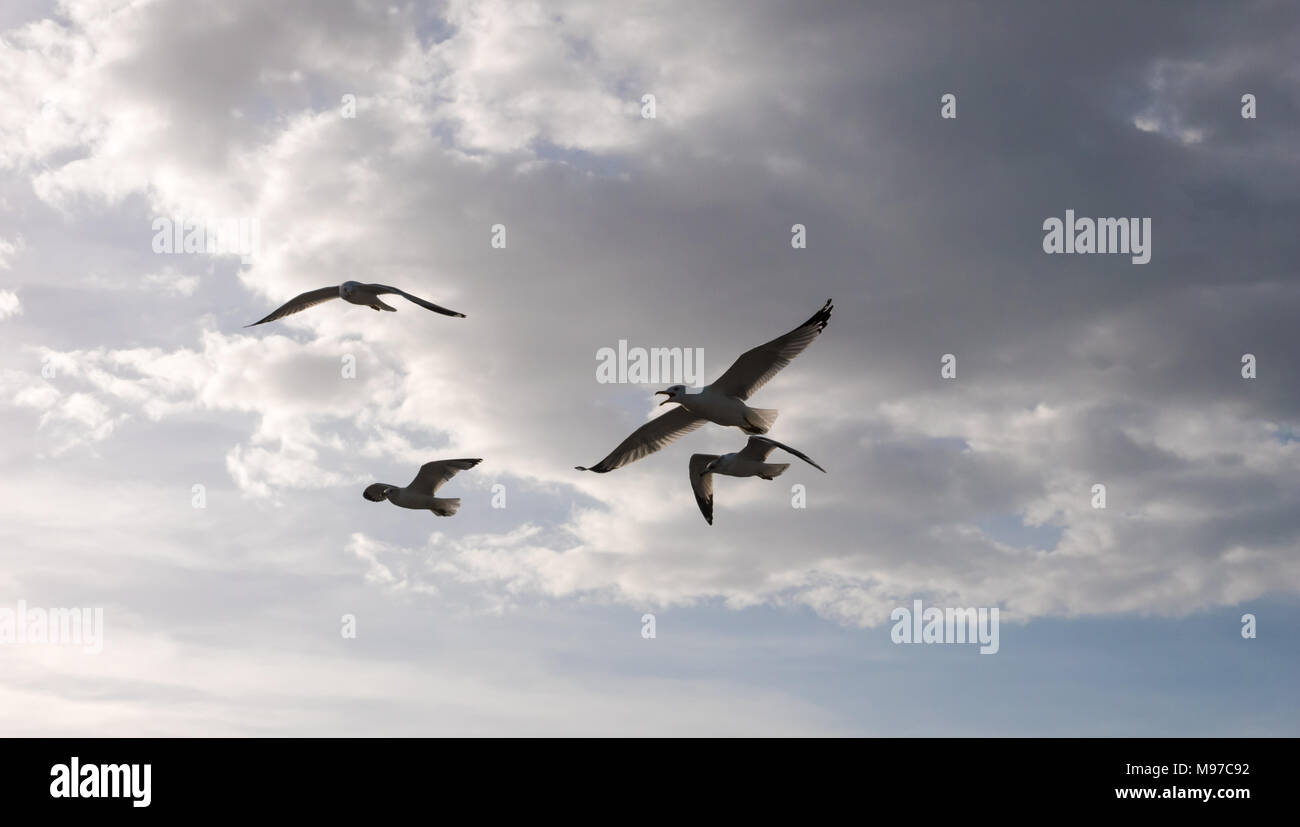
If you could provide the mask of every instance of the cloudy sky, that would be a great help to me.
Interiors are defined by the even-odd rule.
[[[0,14],[0,607],[103,607],[104,652],[59,645],[0,645],[0,732],[10,735],[434,735],[503,734],[1300,735],[1294,687],[1300,676],[1300,280],[1300,15],[1289,3],[829,4],[385,2],[9,1]],[[598,383],[596,352],[616,345],[702,348],[707,382],[743,350],[796,326],[831,296],[837,307],[826,333],[751,402],[782,411],[772,435],[821,461],[827,476],[797,463],[778,481],[718,478],[715,526],[701,520],[685,473],[690,453],[738,450],[743,436],[711,425],[637,464],[607,475],[580,474],[656,410],[652,385]],[[892,643],[890,612],[917,599],[938,607],[999,607],[1001,649]],[[1070,209],[1082,217],[1150,217],[1152,257],[1044,254],[1043,221]],[[448,320],[401,301],[389,315],[335,302],[265,327],[243,328],[297,293],[350,279],[391,283],[469,315]],[[464,504],[449,520],[361,499],[368,482],[406,483],[422,461],[483,456],[443,490]],[[252,255],[154,252],[156,220],[254,221],[260,235]],[[1256,615],[1257,638],[1242,639],[1244,613]],[[943,354],[956,356],[956,378],[940,377]],[[791,246],[793,224],[807,227],[806,249]],[[806,508],[792,508],[792,485],[806,486]],[[1257,378],[1242,378],[1242,355],[1255,356]]]

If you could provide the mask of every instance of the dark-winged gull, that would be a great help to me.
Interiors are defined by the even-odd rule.
[[[434,495],[441,486],[460,471],[472,468],[481,462],[482,458],[467,458],[432,461],[423,465],[416,476],[408,486],[400,487],[384,483],[373,483],[362,492],[365,499],[376,502],[387,500],[397,506],[410,509],[429,510],[439,516],[452,516],[459,510],[461,500],[457,498],[439,498]]]
[[[746,352],[715,382],[696,391],[690,391],[682,384],[654,393],[668,395],[660,404],[677,403],[679,407],[640,426],[606,457],[592,467],[576,466],[577,470],[605,473],[629,464],[656,451],[707,422],[736,427],[749,434],[764,434],[770,429],[778,414],[777,410],[750,408],[745,401],[805,349],[825,328],[833,309],[832,301],[828,299],[823,308],[794,330]]]
[[[767,463],[766,459],[773,450],[779,448],[803,460],[825,473],[825,469],[804,454],[786,445],[764,436],[751,436],[742,451],[721,455],[695,454],[690,457],[689,472],[692,488],[698,505],[707,522],[713,524],[713,493],[712,474],[719,474],[736,477],[748,477],[757,476],[770,481],[781,474],[789,467],[789,463]]]
[[[350,303],[370,307],[375,310],[395,311],[397,309],[381,301],[379,295],[398,295],[426,309],[448,316],[464,318],[465,314],[442,307],[393,287],[379,284],[364,284],[354,281],[348,281],[337,287],[327,287],[303,293],[287,302],[264,318],[244,327],[249,327],[280,319],[332,299],[341,298]]]

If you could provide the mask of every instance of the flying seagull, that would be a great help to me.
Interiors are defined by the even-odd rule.
[[[825,469],[803,453],[772,439],[762,436],[751,436],[746,445],[740,452],[721,455],[695,454],[690,457],[689,471],[692,488],[698,505],[707,522],[713,524],[713,489],[712,474],[719,474],[736,477],[748,477],[757,476],[770,481],[785,471],[790,463],[767,463],[766,459],[773,450],[780,448],[807,462],[825,473]]]
[[[472,468],[481,462],[482,458],[468,458],[433,461],[424,464],[408,486],[400,487],[384,483],[373,483],[362,492],[365,499],[376,502],[387,500],[397,506],[410,509],[429,510],[438,516],[450,516],[457,513],[461,502],[460,498],[441,498],[434,496],[438,489],[460,471]]]
[[[292,299],[262,319],[244,327],[250,327],[279,319],[332,299],[341,298],[350,303],[370,307],[375,310],[395,311],[395,308],[384,303],[378,296],[389,294],[399,295],[412,302],[429,310],[452,317],[465,318],[464,314],[437,305],[393,287],[377,284],[364,284],[354,281],[348,281],[337,287],[328,287],[306,292]]]
[[[677,403],[679,407],[642,425],[596,465],[589,467],[576,466],[577,470],[605,473],[624,466],[659,450],[679,437],[700,427],[706,422],[737,427],[749,434],[763,434],[769,430],[777,417],[778,410],[751,408],[744,402],[806,348],[824,329],[833,310],[832,301],[828,299],[823,308],[798,327],[786,334],[746,352],[715,382],[696,391],[688,391],[684,385],[677,385],[654,393],[668,396],[660,404]]]

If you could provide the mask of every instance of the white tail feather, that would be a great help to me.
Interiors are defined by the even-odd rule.
[[[743,429],[746,433],[757,434],[764,434],[768,432],[777,419],[779,412],[775,409],[767,409],[747,408],[745,416],[746,425]]]
[[[789,467],[790,463],[764,463],[759,476],[765,479],[772,479],[782,474]]]

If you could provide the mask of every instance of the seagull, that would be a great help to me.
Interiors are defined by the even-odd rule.
[[[264,318],[244,327],[250,327],[279,319],[332,299],[341,298],[350,303],[370,307],[375,310],[395,311],[395,308],[384,303],[378,296],[388,294],[399,295],[412,302],[429,310],[452,317],[465,318],[464,314],[437,305],[393,287],[379,284],[364,284],[354,281],[348,281],[337,287],[327,287],[303,293],[289,301]]]
[[[748,477],[757,476],[770,481],[780,475],[789,467],[789,463],[767,463],[766,459],[773,450],[779,448],[803,460],[824,473],[825,469],[804,454],[786,445],[764,436],[751,436],[746,445],[740,452],[721,455],[695,454],[690,457],[689,472],[693,491],[698,505],[707,522],[713,525],[713,491],[712,474],[719,474],[736,477]]]
[[[589,467],[576,466],[577,470],[604,473],[620,468],[659,450],[681,436],[700,427],[706,422],[737,427],[748,434],[763,434],[769,430],[777,417],[778,410],[751,408],[744,402],[805,349],[824,329],[833,310],[832,301],[828,300],[820,310],[798,327],[784,335],[746,352],[715,382],[696,391],[690,391],[683,385],[675,385],[654,394],[668,396],[660,404],[676,403],[679,407],[642,425],[596,465]]]
[[[416,476],[408,486],[400,487],[384,483],[373,483],[362,492],[365,499],[375,502],[387,500],[397,506],[410,509],[429,510],[438,516],[450,516],[457,513],[461,502],[460,498],[441,498],[433,496],[440,487],[460,471],[472,468],[481,462],[482,458],[467,458],[432,461],[423,465]]]

